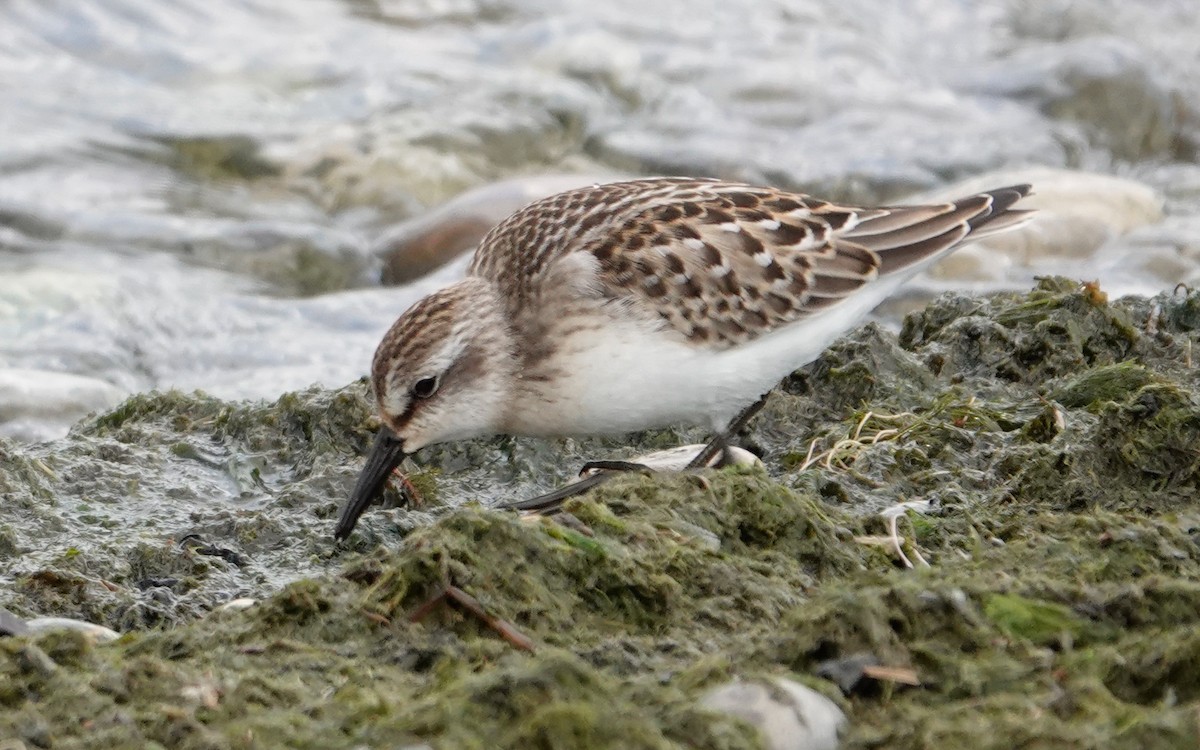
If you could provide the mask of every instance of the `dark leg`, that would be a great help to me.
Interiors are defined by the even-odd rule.
[[[645,465],[640,463],[630,461],[618,460],[598,460],[588,462],[584,464],[580,471],[581,476],[596,471],[630,472],[648,474],[652,473],[651,469]]]
[[[653,471],[640,463],[624,461],[602,461],[587,462],[584,466],[580,474],[590,471],[594,472],[577,481],[533,498],[508,504],[505,507],[521,511],[533,511],[547,516],[560,511],[562,501],[581,494],[621,474],[632,472],[649,475]]]
[[[715,455],[722,454],[722,461],[717,465],[724,465],[727,461],[728,439],[742,430],[748,423],[765,405],[770,393],[768,392],[737,415],[722,432],[717,433],[700,453],[690,461],[686,468],[693,469],[706,467]]]
[[[530,511],[545,515],[552,515],[561,510],[562,503],[569,498],[583,494],[589,490],[621,474],[617,471],[603,470],[585,478],[538,496],[525,500],[508,504],[504,507],[520,511]]]
[[[530,511],[550,516],[560,511],[563,501],[582,494],[602,484],[623,473],[630,472],[650,473],[650,469],[636,462],[616,461],[597,461],[586,464],[584,469],[599,469],[596,473],[550,492],[525,500],[508,504],[504,507],[520,511]],[[739,433],[764,406],[769,396],[769,392],[742,411],[730,422],[725,431],[716,435],[694,459],[685,467],[685,471],[707,466],[713,456],[727,451],[727,437]]]

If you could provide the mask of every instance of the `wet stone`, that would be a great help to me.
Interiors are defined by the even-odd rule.
[[[6,609],[0,608],[0,635],[22,635],[28,632],[28,627],[23,619],[18,617]]]
[[[765,746],[770,750],[834,750],[839,746],[838,735],[846,723],[846,718],[840,708],[828,698],[812,689],[791,680],[779,678],[767,683],[735,682],[717,687],[704,696],[701,703],[705,708],[730,714],[755,727],[759,732]]]

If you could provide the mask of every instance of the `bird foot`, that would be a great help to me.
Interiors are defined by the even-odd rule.
[[[634,461],[614,460],[599,460],[586,462],[578,474],[582,479],[601,471],[639,473],[647,475],[654,473],[655,469],[643,463]]]
[[[614,478],[631,472],[649,476],[659,472],[680,472],[691,475],[698,475],[704,468],[718,468],[729,465],[746,465],[759,463],[758,457],[744,449],[726,445],[714,450],[711,442],[697,454],[698,445],[688,445],[652,453],[633,461],[617,460],[600,460],[586,463],[580,471],[580,479],[544,494],[525,500],[508,504],[507,508],[544,515],[551,515],[560,512],[563,503],[570,498],[578,496]],[[696,459],[705,456],[707,464],[696,464]],[[700,477],[701,485],[706,485]]]

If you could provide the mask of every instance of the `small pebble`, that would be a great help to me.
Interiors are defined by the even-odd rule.
[[[216,609],[219,611],[241,611],[249,608],[253,606],[257,603],[257,599],[243,597],[234,599],[221,605]]]
[[[18,636],[28,633],[29,629],[24,620],[18,617],[4,608],[0,608],[0,636]]]
[[[859,684],[864,676],[865,668],[879,665],[880,661],[875,655],[867,653],[858,653],[844,657],[825,661],[818,664],[815,670],[816,674],[837,684],[844,694],[850,694]]]
[[[846,726],[846,716],[833,701],[814,690],[792,680],[777,678],[766,684],[736,680],[711,690],[700,702],[703,707],[734,716],[758,728],[765,745],[770,750],[835,750],[839,745],[838,733]]]

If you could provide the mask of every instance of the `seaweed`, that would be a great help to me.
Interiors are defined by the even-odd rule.
[[[1030,295],[944,296],[907,319],[898,337],[874,325],[857,329],[783,384],[746,436],[764,450],[766,468],[622,477],[566,504],[564,521],[515,514],[499,506],[566,480],[585,458],[633,454],[698,437],[698,430],[659,430],[624,441],[488,439],[437,447],[406,465],[426,500],[423,507],[371,509],[348,544],[333,545],[330,525],[375,427],[364,383],[285,395],[273,404],[226,403],[200,394],[144,394],[77,426],[66,439],[40,447],[1,443],[0,604],[19,614],[81,617],[125,631],[120,640],[102,645],[69,631],[0,640],[0,733],[36,747],[156,746],[197,748],[406,746],[471,747],[753,748],[761,741],[745,723],[697,708],[703,692],[734,677],[783,674],[835,696],[850,718],[844,747],[1195,747],[1200,735],[1200,376],[1189,357],[1200,330],[1200,294],[1189,291],[1110,302],[1096,286],[1046,278]],[[837,661],[878,666],[844,695],[822,666]],[[449,586],[470,594],[487,619],[443,596]],[[529,640],[532,651],[515,648],[494,625],[501,621]]]

